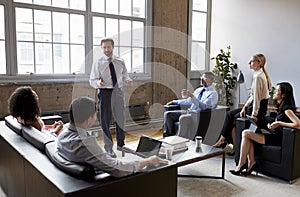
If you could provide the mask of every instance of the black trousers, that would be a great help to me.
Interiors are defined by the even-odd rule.
[[[116,134],[117,146],[123,147],[124,143],[125,135],[124,133],[125,115],[124,99],[124,95],[122,90],[118,88],[113,88],[115,89],[99,89],[98,92],[99,107],[100,113],[100,118],[99,116],[101,127],[103,132],[104,144],[104,148],[107,152],[111,150],[113,146],[113,142],[112,137],[110,131],[110,125],[112,117],[113,116],[115,120],[116,128]]]
[[[226,116],[224,122],[223,127],[221,131],[221,135],[225,138],[228,143],[232,143],[232,129],[235,127],[236,123],[236,119],[240,117],[240,113],[242,108],[238,108],[238,109],[231,110],[226,113]],[[265,116],[267,111],[268,99],[262,99],[260,103],[260,108],[258,112],[257,117],[258,120],[257,124],[259,127],[260,128],[265,128]],[[246,114],[248,115],[252,115],[253,106],[251,105],[247,107]]]

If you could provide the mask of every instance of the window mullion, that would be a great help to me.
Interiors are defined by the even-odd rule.
[[[34,69],[34,73],[36,73],[36,62],[37,64],[36,59],[36,52],[35,48],[36,50],[36,46],[35,31],[35,24],[34,9],[30,9],[32,10],[32,14],[33,30],[33,59]]]

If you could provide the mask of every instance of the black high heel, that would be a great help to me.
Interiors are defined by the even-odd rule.
[[[237,170],[229,170],[229,172],[230,172],[234,175],[240,175],[245,168],[247,172],[248,165],[247,162],[242,166],[241,167],[240,169],[236,171]]]
[[[224,142],[221,144],[216,146],[212,146],[216,148],[220,148],[224,149],[226,147],[227,143],[228,142]]]
[[[256,173],[257,176],[258,172],[257,171],[258,165],[256,162],[248,171],[242,172],[241,173],[241,174],[246,176],[252,174],[252,170],[253,172],[255,169]]]

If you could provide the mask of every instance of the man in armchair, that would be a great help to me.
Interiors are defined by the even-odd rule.
[[[214,80],[214,74],[211,72],[205,72],[200,79],[203,86],[198,88],[192,93],[188,90],[184,89],[181,91],[182,95],[186,99],[174,100],[167,103],[167,105],[180,105],[189,106],[188,110],[184,110],[166,111],[164,114],[164,126],[163,135],[164,137],[172,135],[175,135],[174,130],[174,122],[177,122],[179,119],[179,129],[177,135],[186,137],[190,139],[194,137],[193,134],[189,133],[189,128],[192,123],[192,115],[188,112],[198,111],[215,108],[217,104],[218,100],[218,95],[214,88],[213,88],[212,84]],[[194,125],[197,126],[199,125]]]

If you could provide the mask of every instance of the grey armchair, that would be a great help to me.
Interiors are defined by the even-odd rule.
[[[195,136],[201,136],[203,137],[203,141],[205,144],[212,145],[214,144],[219,136],[220,132],[222,128],[226,112],[229,108],[226,106],[217,106],[216,108],[207,110],[200,111],[196,111],[188,112],[191,114],[192,118],[192,123],[188,129],[189,129],[189,131],[183,133],[189,133],[188,137],[184,135],[178,131],[179,126],[179,122],[175,122],[174,126],[176,135],[187,138],[191,140],[194,140]],[[164,106],[164,107],[166,111],[185,109],[187,109],[187,107],[185,106],[173,105],[166,106],[168,105]]]

